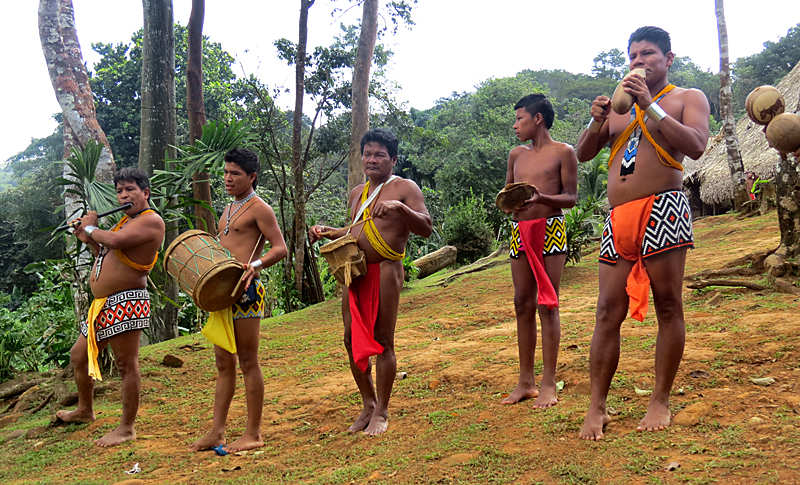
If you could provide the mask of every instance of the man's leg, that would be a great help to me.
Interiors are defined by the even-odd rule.
[[[647,412],[637,429],[651,431],[664,429],[670,425],[669,396],[683,355],[685,340],[685,331],[682,301],[682,289],[687,248],[680,248],[644,260],[650,278],[658,323],[658,334],[656,346],[655,369],[656,379],[655,388],[651,396]]]
[[[141,330],[132,330],[110,337],[108,341],[113,351],[117,367],[120,373],[121,381],[122,417],[117,428],[94,442],[99,446],[104,447],[114,446],[136,438],[134,427],[135,419],[138,411],[141,388],[141,380],[138,361]]]
[[[366,370],[362,372],[355,363],[353,355],[351,325],[352,321],[349,304],[349,292],[347,288],[344,288],[342,299],[342,312],[344,327],[344,344],[348,354],[349,363],[351,372],[361,395],[363,408],[360,414],[353,424],[348,429],[349,433],[354,433],[364,430],[369,424],[377,402],[376,395],[371,373],[371,364],[368,362]]]
[[[628,312],[629,298],[625,289],[627,277],[633,265],[632,261],[619,258],[616,265],[599,264],[599,293],[596,314],[596,323],[591,343],[590,356],[590,369],[591,401],[580,434],[581,439],[598,440],[603,437],[603,427],[611,420],[606,411],[606,401],[609,388],[618,364],[620,351],[620,327]]]
[[[240,438],[226,447],[231,452],[236,452],[264,446],[260,431],[260,427],[263,408],[264,392],[263,374],[258,359],[260,328],[260,317],[234,320],[235,335],[239,365],[243,373],[246,393],[247,413],[247,420],[245,432]]]
[[[400,261],[385,261],[381,263],[379,308],[374,331],[374,339],[383,346],[384,350],[376,359],[377,403],[364,434],[377,435],[384,433],[388,427],[388,405],[397,369],[394,341],[396,323],[399,304],[399,298],[403,283],[403,268]]]
[[[94,385],[93,380],[88,373],[88,364],[87,339],[83,335],[79,335],[77,340],[71,349],[70,355],[79,399],[78,404],[76,409],[72,411],[60,410],[55,415],[61,420],[68,423],[85,423],[95,421],[95,416],[93,410],[93,393]],[[107,346],[108,340],[98,342],[99,351]]]
[[[225,430],[228,411],[235,391],[236,381],[236,370],[237,356],[216,345],[214,346],[216,366],[218,371],[216,383],[212,428],[208,433],[196,441],[189,447],[189,451],[196,451],[205,450],[225,443]]]
[[[542,342],[543,370],[538,399],[534,402],[534,408],[541,409],[551,407],[558,403],[556,387],[556,369],[561,333],[559,307],[549,309],[543,305],[538,305],[538,311],[541,324]],[[559,295],[561,278],[566,260],[566,253],[544,257],[544,264],[546,272],[557,295]]]
[[[526,399],[538,397],[539,393],[535,381],[534,368],[535,352],[537,340],[536,322],[537,300],[537,285],[525,253],[520,251],[518,259],[511,258],[512,281],[515,289],[514,302],[517,324],[518,351],[520,366],[520,372],[518,383],[509,396],[502,400],[500,404],[513,404]]]

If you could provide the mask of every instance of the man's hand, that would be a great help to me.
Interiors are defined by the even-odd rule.
[[[309,242],[312,243],[316,242],[326,237],[321,234],[325,231],[325,226],[319,225],[314,225],[309,228],[308,233]]]
[[[654,102],[645,81],[645,78],[636,73],[631,73],[623,79],[622,84],[625,92],[631,95],[636,99],[636,104],[644,111]]]
[[[524,202],[524,204],[518,208],[515,212],[520,212],[524,211],[528,209],[535,204],[541,203],[540,198],[541,200],[540,193],[536,189],[532,196]]]
[[[605,96],[599,96],[592,102],[591,111],[591,115],[595,121],[599,123],[603,123],[607,119],[610,114],[611,106],[611,101],[609,97]]]
[[[242,281],[244,281],[244,288],[247,289],[250,285],[252,281],[257,274],[259,270],[257,270],[251,264],[241,263],[243,268],[245,271],[242,277]]]
[[[376,204],[374,208],[370,211],[370,215],[374,218],[385,218],[389,217],[392,212],[400,211],[407,206],[398,200],[387,200],[385,201],[381,201]]]

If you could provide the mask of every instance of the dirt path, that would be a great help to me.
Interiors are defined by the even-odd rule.
[[[558,407],[536,412],[527,401],[511,407],[497,404],[516,384],[518,368],[510,267],[506,265],[466,276],[446,287],[431,286],[443,277],[418,282],[402,295],[397,342],[398,368],[409,377],[397,381],[390,409],[390,432],[379,438],[352,436],[344,432],[359,412],[359,399],[347,368],[340,330],[339,301],[331,301],[289,316],[264,321],[260,357],[267,383],[263,427],[266,447],[242,456],[217,457],[211,452],[191,454],[183,450],[210,426],[215,372],[210,344],[198,335],[142,349],[143,395],[135,442],[112,449],[99,449],[87,442],[110,429],[119,420],[119,393],[101,397],[97,422],[48,430],[35,439],[15,439],[0,445],[0,478],[7,483],[113,483],[136,477],[138,483],[545,483],[679,484],[684,483],[798,483],[800,379],[800,320],[797,296],[722,288],[715,304],[708,304],[718,291],[684,291],[687,331],[686,350],[673,393],[674,424],[663,433],[638,433],[634,431],[646,408],[648,396],[637,394],[653,388],[653,361],[656,330],[652,302],[644,324],[628,319],[623,326],[622,356],[609,399],[614,415],[603,443],[587,443],[576,438],[588,403],[588,358],[597,292],[596,252],[579,265],[566,268],[562,285],[562,338],[558,376],[565,384]],[[686,274],[717,267],[749,252],[774,248],[779,243],[775,215],[739,221],[724,215],[695,222],[697,249],[690,253]],[[229,420],[228,441],[240,436],[246,419],[241,379]],[[33,427],[45,421],[47,409],[0,430],[0,440],[14,430]],[[176,354],[187,363],[177,370],[159,365],[164,353]],[[773,377],[771,386],[756,385],[751,378]],[[131,476],[122,473],[138,462],[143,473]],[[196,342],[201,348],[195,351],[179,347]]]

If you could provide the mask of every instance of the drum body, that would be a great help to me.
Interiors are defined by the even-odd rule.
[[[245,289],[243,287],[232,298],[231,294],[244,273],[242,265],[209,234],[199,230],[190,230],[179,235],[166,250],[164,258],[165,271],[177,281],[182,291],[188,294],[200,309],[211,312],[219,311],[229,307],[240,298]]]
[[[320,252],[328,263],[331,272],[339,283],[349,286],[354,279],[367,273],[365,253],[358,248],[356,238],[349,234],[321,246]]]

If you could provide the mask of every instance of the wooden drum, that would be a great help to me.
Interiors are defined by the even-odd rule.
[[[208,233],[198,230],[190,230],[179,235],[166,250],[164,257],[164,270],[177,281],[182,291],[188,294],[200,309],[211,312],[219,311],[229,307],[240,298],[245,289],[243,286],[233,297],[231,295],[244,272],[241,264]]]

